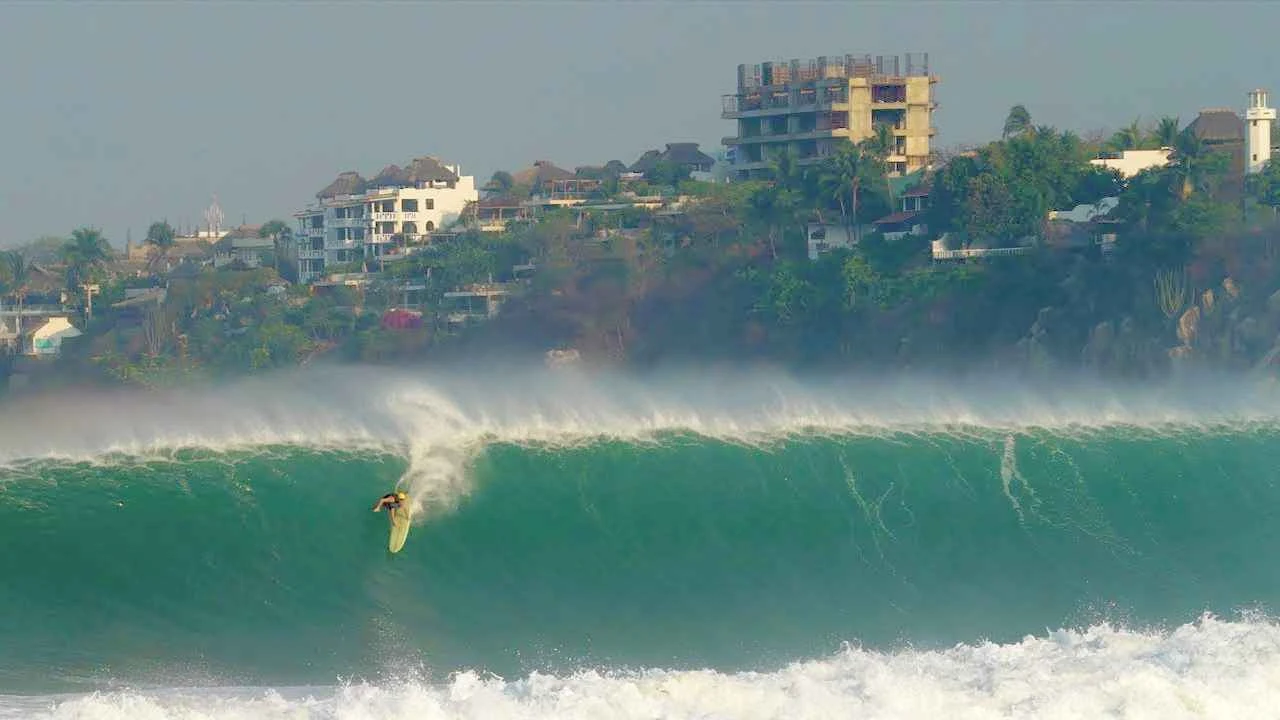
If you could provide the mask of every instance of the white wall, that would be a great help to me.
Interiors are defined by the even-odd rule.
[[[824,252],[834,249],[852,247],[855,243],[855,239],[849,229],[842,225],[834,224],[808,223],[806,227],[806,232],[809,260],[816,260]],[[815,234],[821,236],[815,238]]]
[[[1089,161],[1092,165],[1104,167],[1116,170],[1125,178],[1130,178],[1147,169],[1162,167],[1168,164],[1171,150],[1166,148],[1155,150],[1124,150],[1120,158],[1096,159]]]
[[[1267,106],[1268,99],[1266,91],[1256,90],[1249,94],[1249,106],[1246,111],[1246,130],[1247,136],[1246,159],[1246,169],[1249,174],[1261,171],[1271,157],[1271,127],[1276,118],[1276,110]]]

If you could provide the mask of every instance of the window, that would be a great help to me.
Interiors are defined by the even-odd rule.
[[[1252,157],[1252,160],[1256,162],[1258,160],[1258,156],[1255,152]]]
[[[424,200],[424,210],[434,210],[434,199],[428,198]]]

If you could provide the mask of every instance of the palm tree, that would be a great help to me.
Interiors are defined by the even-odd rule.
[[[157,221],[150,224],[144,243],[152,246],[153,250],[149,265],[154,266],[167,256],[174,243],[175,230],[165,221]]]
[[[73,231],[71,237],[63,246],[61,250],[62,257],[67,266],[67,284],[69,288],[76,288],[89,278],[92,272],[105,264],[112,256],[111,247],[98,228],[82,227]]]
[[[873,135],[859,142],[858,145],[867,159],[874,161],[874,166],[871,162],[866,165],[868,171],[873,167],[880,169],[879,173],[891,207],[895,204],[892,184],[885,165],[889,156],[894,153],[896,141],[892,126],[886,123],[876,123]]]
[[[512,175],[508,172],[499,170],[493,173],[490,179],[482,189],[493,196],[500,197],[508,195],[512,190],[515,183]]]
[[[1109,144],[1114,150],[1119,151],[1130,150],[1139,148],[1143,142],[1143,134],[1139,122],[1136,118],[1130,125],[1123,128],[1115,133],[1109,142]]]
[[[804,173],[795,156],[790,151],[783,151],[772,161],[772,169],[775,182],[783,189],[797,191],[802,189],[804,181]]]
[[[4,266],[0,268],[6,277],[5,285],[8,292],[16,297],[18,301],[18,309],[15,330],[17,337],[21,339],[22,331],[22,321],[25,298],[29,289],[29,274],[30,266],[22,252],[17,250],[3,252],[0,256],[0,262]]]
[[[1002,135],[1002,139],[1005,139],[1022,134],[1032,127],[1030,113],[1023,104],[1017,104],[1011,108],[1006,118],[1003,128]]]
[[[1188,127],[1179,133],[1174,144],[1174,152],[1172,157],[1174,177],[1176,181],[1173,186],[1180,199],[1187,200],[1201,178],[1202,161],[1205,154],[1205,146],[1200,136],[1195,133],[1192,128]]]
[[[1153,140],[1157,143],[1159,148],[1172,148],[1176,145],[1179,133],[1179,117],[1164,116],[1159,122],[1155,128],[1153,134]]]
[[[894,149],[895,139],[892,126],[887,123],[875,123],[872,135],[858,142],[866,154],[876,157],[882,160],[888,157]]]
[[[862,148],[849,144],[843,144],[834,155],[829,156],[823,164],[824,185],[838,201],[847,224],[856,242],[860,240],[860,230],[858,224],[858,201],[863,179],[867,169],[868,160]]]
[[[747,205],[747,214],[750,219],[766,227],[771,256],[775,261],[778,257],[777,244],[778,228],[785,225],[787,218],[794,214],[795,206],[793,193],[789,190],[775,186],[763,186],[753,191],[749,198]]]
[[[280,271],[280,260],[284,250],[293,241],[291,228],[282,220],[277,219],[266,222],[260,229],[258,234],[260,238],[270,238],[273,242],[273,265],[278,275]]]

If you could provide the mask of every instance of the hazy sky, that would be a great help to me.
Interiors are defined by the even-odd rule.
[[[542,158],[567,168],[616,158],[630,164],[646,149],[674,141],[697,141],[711,151],[734,126],[720,117],[720,95],[734,91],[736,64],[828,54],[928,52],[939,81],[938,141],[944,145],[982,141],[997,135],[1009,106],[1024,102],[1036,121],[1084,132],[1168,113],[1187,123],[1202,106],[1243,106],[1248,88],[1279,87],[1276,35],[1280,2],[896,2],[427,2],[6,2],[0,3],[0,209],[4,210],[0,244],[13,244],[91,223],[122,247],[127,229],[139,240],[153,219],[195,224],[216,192],[229,224],[284,217],[308,203],[340,171],[354,169],[369,177],[387,164],[433,153],[483,180],[495,169],[521,169]]]

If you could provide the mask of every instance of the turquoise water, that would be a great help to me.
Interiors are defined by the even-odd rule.
[[[667,432],[648,444],[603,440],[572,448],[489,444],[466,465],[475,488],[455,509],[426,515],[399,556],[385,553],[386,516],[369,512],[372,500],[404,474],[406,462],[393,454],[276,447],[230,454],[190,451],[163,462],[118,458],[103,464],[38,462],[6,480],[0,493],[0,636],[0,688],[7,692],[56,691],[115,684],[316,684],[339,677],[374,678],[414,666],[438,676],[469,667],[513,676],[594,666],[765,669],[837,651],[844,640],[872,648],[943,647],[975,638],[1006,642],[1053,628],[1117,619],[1130,626],[1181,624],[1206,611],[1227,614],[1244,607],[1272,610],[1280,599],[1280,464],[1280,429],[1261,428],[1226,432],[1111,430],[1071,435],[1046,432],[888,435],[877,437],[796,437],[762,448]]]
[[[183,401],[79,398],[73,414],[53,400],[0,419],[0,717],[938,717],[1247,717],[1280,705],[1280,568],[1280,426],[1268,395],[1255,390],[1202,393],[1195,399],[1085,392],[1041,396],[935,395],[922,390],[746,385],[731,394],[583,382],[567,388],[552,377],[522,393],[482,385],[368,384],[306,404],[292,387],[231,390]],[[387,516],[369,511],[377,496],[399,484],[421,504],[404,551],[387,554]]]

